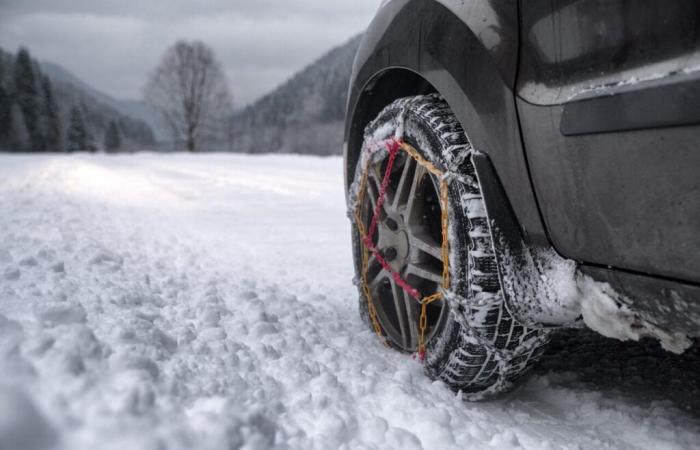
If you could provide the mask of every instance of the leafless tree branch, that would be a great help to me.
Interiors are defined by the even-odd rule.
[[[191,42],[179,41],[167,50],[159,65],[154,71],[144,89],[145,100],[160,112],[169,127],[175,142],[184,142],[188,151],[196,151],[204,139],[215,140],[220,137],[226,138],[228,134],[228,119],[232,111],[232,99],[223,70],[209,47],[199,41]]]

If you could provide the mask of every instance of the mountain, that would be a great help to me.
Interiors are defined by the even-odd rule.
[[[321,155],[340,154],[343,140],[343,126],[347,93],[353,60],[362,36],[356,36],[344,44],[331,50],[319,59],[302,70],[272,92],[234,115],[233,120],[233,150],[237,152],[254,153],[304,153]]]
[[[26,48],[15,55],[0,49],[0,90],[4,96],[4,108],[0,108],[0,148],[17,151],[59,151],[67,149],[97,150],[102,149],[106,132],[110,126],[117,129],[122,149],[153,149],[156,145],[154,131],[145,118],[149,115],[138,112],[138,106],[115,99],[97,90],[60,66],[52,63],[40,63],[30,57]],[[79,135],[84,143],[68,142]],[[50,132],[55,130],[53,139],[49,139]],[[23,72],[21,77],[16,76],[20,68]],[[51,93],[47,95],[47,86]],[[48,109],[54,109],[50,115]]]
[[[160,119],[160,114],[143,101],[139,100],[131,100],[117,99],[94,88],[61,66],[52,62],[42,61],[40,65],[42,72],[51,78],[54,83],[58,83],[69,84],[79,88],[103,104],[108,106],[125,115],[135,119],[141,120],[151,127],[157,141],[164,141],[169,139],[165,124]]]

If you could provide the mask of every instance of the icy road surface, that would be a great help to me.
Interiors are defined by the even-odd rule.
[[[622,344],[584,332],[565,333],[556,339],[546,361],[520,390],[491,403],[466,404],[441,384],[428,381],[417,362],[383,348],[358,318],[342,185],[341,160],[285,156],[76,156],[0,156],[0,448],[27,450],[49,448],[82,449],[365,448],[369,449],[518,448],[532,449],[621,448],[675,449],[700,447],[700,352],[696,346],[682,357],[662,352],[656,343]]]

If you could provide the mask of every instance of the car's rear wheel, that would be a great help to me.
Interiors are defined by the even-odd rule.
[[[471,159],[472,149],[464,131],[444,100],[436,95],[403,98],[386,107],[367,128],[361,157],[357,167],[349,199],[353,211],[355,264],[360,293],[360,314],[387,345],[402,352],[420,354],[430,377],[441,380],[470,399],[479,399],[508,390],[540,355],[547,337],[545,331],[528,329],[517,323],[509,313],[504,302],[484,203]]]

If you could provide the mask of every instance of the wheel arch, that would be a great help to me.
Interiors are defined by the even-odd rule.
[[[346,125],[345,147],[344,151],[345,163],[346,188],[351,183],[355,165],[357,164],[363,141],[365,128],[384,108],[395,100],[404,97],[437,93],[437,89],[422,76],[413,70],[403,67],[391,67],[382,70],[366,81],[361,93],[354,103],[352,111],[348,110],[348,119]]]

